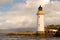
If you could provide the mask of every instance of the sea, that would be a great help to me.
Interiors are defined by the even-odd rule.
[[[55,37],[51,38],[0,38],[0,40],[60,40],[60,38],[56,38]]]
[[[32,36],[24,37],[26,36],[22,37],[20,36],[16,37],[18,36],[14,37],[16,36],[12,37],[2,37],[5,35],[0,35],[0,40],[60,40],[60,37],[50,37],[42,38],[38,37],[40,38],[36,37],[30,37]]]

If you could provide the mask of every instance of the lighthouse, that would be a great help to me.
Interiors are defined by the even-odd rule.
[[[41,6],[41,4],[38,9],[37,16],[37,32],[43,34],[44,34],[44,12]]]

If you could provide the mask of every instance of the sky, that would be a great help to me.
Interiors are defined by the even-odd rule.
[[[45,23],[45,27],[47,25],[53,24],[57,24],[55,25],[60,24],[60,0],[0,0],[0,29],[7,29],[20,28],[34,27],[37,27],[37,15],[36,14],[39,6],[42,5],[43,9],[43,10],[45,13],[44,17],[45,15],[45,21],[44,19]]]

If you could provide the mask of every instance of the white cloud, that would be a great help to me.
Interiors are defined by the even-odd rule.
[[[56,22],[60,20],[59,17],[60,17],[60,12],[59,11],[60,11],[60,6],[59,5],[60,5],[60,3],[59,2],[49,3],[49,0],[47,1],[47,0],[45,0],[43,1],[42,0],[40,1],[40,0],[27,0],[25,4],[24,3],[18,3],[19,4],[13,5],[13,7],[11,8],[11,11],[8,11],[8,12],[2,12],[2,13],[0,13],[0,15],[2,15],[2,16],[0,16],[1,18],[3,18],[4,20],[6,20],[4,23],[2,23],[2,25],[0,25],[1,28],[5,28],[6,29],[6,28],[36,27],[37,24],[37,16],[36,13],[37,13],[37,8],[38,8],[38,6],[40,6],[40,4],[44,5],[43,7],[44,7],[44,11],[45,11],[45,25],[49,25],[49,24],[60,24],[60,23]],[[41,2],[42,1],[42,3]],[[43,3],[43,4],[42,3]],[[5,13],[5,14],[4,14]]]
[[[23,28],[30,27],[34,27],[35,20],[34,22],[35,19],[32,17],[28,15],[29,16],[23,15],[25,16],[21,15],[15,15],[19,12],[13,11],[15,12],[10,11],[12,12],[3,12],[7,15],[2,14],[5,16],[0,16],[2,18],[4,19],[2,20],[6,20],[2,23],[0,23],[1,25],[0,24],[0,29],[4,29],[17,28]]]
[[[45,13],[45,24],[49,25],[50,24],[60,24],[60,20],[59,22],[60,18],[60,2],[55,1],[52,3],[50,3],[44,7]]]
[[[37,7],[41,5],[43,6],[49,3],[51,1],[49,0],[28,0],[26,1],[27,5],[25,6],[32,7],[36,7],[37,5]]]
[[[10,3],[14,0],[0,0],[0,4],[9,3]]]

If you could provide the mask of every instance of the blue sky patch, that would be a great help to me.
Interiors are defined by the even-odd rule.
[[[7,4],[0,4],[0,8],[1,6],[0,11],[1,12],[8,11],[12,6],[13,5],[9,4],[5,3]]]
[[[14,3],[25,3],[27,1],[25,0],[14,0],[13,4]]]
[[[60,0],[49,0],[52,1],[60,1]]]
[[[0,4],[0,12],[2,12],[9,11],[13,5],[20,3],[25,3],[27,1],[25,0],[13,0],[13,2],[12,3],[8,3]]]

